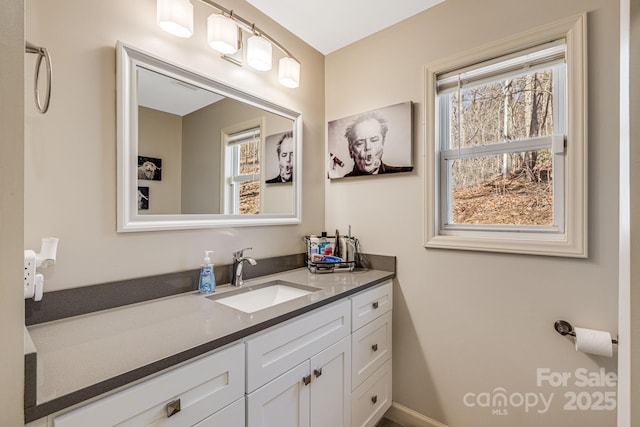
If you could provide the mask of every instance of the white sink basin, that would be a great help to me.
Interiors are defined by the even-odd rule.
[[[253,313],[263,309],[277,305],[312,293],[320,289],[277,280],[275,281],[239,289],[235,291],[230,291],[231,295],[227,296],[230,293],[208,297],[216,302],[246,313]]]

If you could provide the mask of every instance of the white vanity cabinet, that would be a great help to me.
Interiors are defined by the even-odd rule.
[[[244,382],[245,377],[244,354],[244,344],[238,343],[124,390],[57,417],[53,418],[53,427],[135,427],[207,427],[224,425],[226,427],[244,427]]]
[[[350,427],[350,398],[349,381],[350,353],[350,338],[346,337],[315,356],[288,371],[247,396],[247,426],[252,427]]]
[[[344,300],[247,339],[247,427],[349,427],[351,420],[350,414],[351,344],[351,319],[350,300]]]
[[[27,427],[309,427],[374,427],[391,405],[392,293],[392,282],[388,281],[308,312],[245,337],[242,341],[208,354],[81,406],[65,410],[30,423]]]
[[[352,392],[351,396],[352,414],[351,427],[372,427],[381,419],[392,403],[392,378],[391,369],[392,329],[392,282],[390,281],[380,286],[364,291],[352,297]]]

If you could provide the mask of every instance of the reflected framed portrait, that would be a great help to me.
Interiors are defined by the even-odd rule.
[[[149,180],[160,181],[162,178],[162,159],[142,156],[138,156],[138,179],[145,180]]]
[[[265,184],[281,184],[293,182],[294,168],[294,146],[293,131],[285,131],[265,137]]]
[[[138,210],[148,210],[149,208],[149,187],[142,186],[138,186]]]
[[[369,111],[328,122],[328,151],[327,155],[328,167],[328,178],[333,179],[360,176],[374,176],[404,172],[409,172],[413,171],[412,148],[413,135],[412,114],[412,102],[408,101]]]

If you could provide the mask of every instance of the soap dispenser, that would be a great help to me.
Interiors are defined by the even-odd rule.
[[[205,250],[205,255],[201,269],[198,288],[200,293],[206,294],[211,293],[215,291],[216,284],[213,266],[210,256],[213,252],[212,250]]]

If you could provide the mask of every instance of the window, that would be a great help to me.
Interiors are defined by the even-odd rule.
[[[223,192],[225,201],[225,214],[259,214],[261,205],[261,178],[262,136],[261,127],[257,126],[228,134],[223,132],[225,143],[225,191]]]
[[[427,119],[431,160],[427,181],[427,223],[426,246],[450,248],[586,257],[586,134],[584,130],[585,96],[584,20],[581,16],[478,51],[471,62],[468,54],[427,67],[427,105],[433,106]]]

